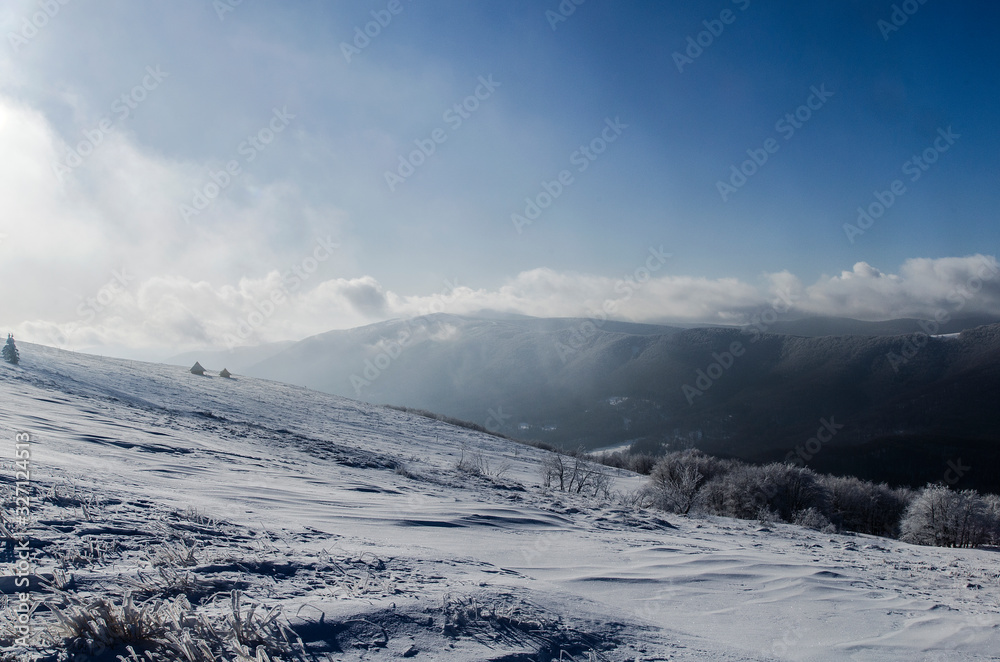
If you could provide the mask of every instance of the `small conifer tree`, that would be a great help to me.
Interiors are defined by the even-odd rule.
[[[8,333],[8,338],[2,350],[3,359],[10,363],[15,364],[19,364],[19,352],[16,346],[12,335]]]

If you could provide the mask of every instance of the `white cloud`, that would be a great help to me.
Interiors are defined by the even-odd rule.
[[[872,320],[905,317],[932,317],[936,312],[1000,314],[1000,283],[995,256],[908,259],[894,274],[864,262],[807,286],[788,270],[765,274],[756,285],[738,279],[656,274],[637,268],[631,280],[544,268],[525,270],[494,287],[476,289],[456,283],[437,293],[405,293],[388,289],[373,275],[353,266],[356,247],[347,242],[330,261],[314,259],[318,239],[337,237],[350,221],[341,210],[311,203],[295,181],[263,178],[255,163],[203,212],[186,223],[178,210],[221,164],[173,160],[140,143],[126,126],[115,126],[77,168],[60,178],[53,169],[96,121],[70,98],[62,99],[74,118],[73,136],[60,134],[44,113],[0,92],[0,178],[7,193],[0,197],[0,282],[18,284],[6,287],[0,323],[24,339],[71,348],[157,357],[186,349],[225,345],[234,338],[243,344],[302,338],[322,331],[438,311],[466,314],[486,309],[546,317],[602,316],[640,322],[741,323],[782,295],[796,302],[792,314],[823,314]],[[346,156],[338,161],[345,170],[353,166]],[[391,155],[396,148],[387,142],[382,150]]]
[[[538,269],[521,273],[497,289],[473,289],[459,284],[433,295],[408,295],[387,291],[373,276],[306,281],[294,287],[277,271],[224,286],[178,276],[149,278],[114,296],[91,320],[62,323],[40,320],[22,323],[14,328],[24,339],[74,348],[130,348],[163,354],[190,348],[225,347],[228,339],[237,339],[240,344],[296,339],[338,328],[348,328],[384,319],[439,312],[465,314],[485,309],[549,317],[597,317],[604,308],[611,318],[641,322],[742,323],[781,293],[792,295],[794,313],[844,316],[872,320],[906,317],[932,317],[938,309],[951,313],[1000,313],[1000,265],[994,257],[977,255],[971,257],[909,260],[893,275],[863,263],[805,288],[790,272],[768,274],[761,289],[738,280],[664,276],[639,284],[611,278]],[[275,291],[286,294],[279,303],[273,303]]]
[[[204,164],[173,162],[137,145],[129,134],[113,130],[104,134],[97,148],[69,172],[56,173],[56,164],[65,163],[69,147],[42,114],[8,97],[0,96],[0,177],[6,193],[0,199],[0,282],[17,284],[6,289],[0,323],[32,339],[75,348],[116,347],[157,347],[215,343],[227,327],[223,320],[238,314],[259,294],[252,289],[270,278],[269,271],[298,265],[312,250],[316,238],[336,235],[344,220],[339,210],[316,208],[306,203],[295,186],[281,181],[258,184],[250,176],[233,181],[229,192],[189,224],[180,217],[179,205],[189,199],[194,186],[205,183],[208,169]]]
[[[851,271],[844,271],[838,276],[821,278],[818,282],[806,289],[806,296],[798,309],[809,313],[845,316],[868,320],[914,317],[931,317],[938,311],[967,314],[976,313],[1000,314],[1000,277],[997,260],[994,256],[974,255],[975,256],[932,259],[923,258],[906,260],[897,274],[887,274],[864,262],[857,263]]]

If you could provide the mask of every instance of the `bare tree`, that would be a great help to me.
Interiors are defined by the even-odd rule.
[[[579,451],[572,457],[556,452],[551,453],[544,461],[542,467],[543,486],[556,488],[562,491],[589,494],[596,497],[601,495],[609,499],[613,480],[610,474],[604,466],[596,464],[588,460],[585,453]]]
[[[650,485],[654,493],[657,507],[670,512],[688,515],[695,503],[698,490],[702,483],[704,478],[703,474],[695,466],[681,462],[676,462],[666,458],[654,467],[650,475]]]
[[[544,460],[542,467],[543,487],[553,487],[557,484],[560,491],[565,491],[566,485],[567,464],[565,460],[565,456],[557,452],[552,452]]]

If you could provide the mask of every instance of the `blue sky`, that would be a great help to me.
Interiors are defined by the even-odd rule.
[[[288,338],[431,310],[503,309],[530,314],[585,315],[618,296],[614,287],[644,265],[652,247],[671,254],[640,293],[616,305],[616,317],[646,321],[734,323],[769,302],[778,288],[799,292],[798,313],[873,317],[930,315],[983,264],[995,264],[998,157],[998,7],[988,3],[896,2],[898,30],[885,31],[895,12],[893,2],[583,2],[556,22],[560,2],[266,2],[51,3],[22,0],[0,12],[5,41],[0,61],[0,142],[7,163],[0,168],[0,275],[21,285],[0,319],[27,339],[130,355],[233,342],[234,329],[277,290],[288,296],[238,339],[241,344]],[[853,243],[843,228],[899,179],[904,191]],[[534,222],[517,227],[512,219],[564,173],[572,178]],[[320,237],[338,247],[295,287],[282,275],[312,256]],[[748,151],[768,157],[742,185],[721,196],[718,184],[749,158]],[[999,290],[992,279],[966,309],[998,313]],[[777,122],[809,102],[814,89],[825,93],[793,131]],[[904,163],[929,149],[934,161],[914,182]],[[89,136],[101,137],[94,152],[54,174]],[[192,214],[200,192],[212,192],[212,174],[226,185],[205,209]],[[422,162],[390,187],[401,157]],[[345,57],[344,48],[366,27],[375,34]],[[247,138],[277,126],[267,145]],[[413,159],[417,140],[435,149]],[[593,161],[577,151],[597,140]],[[677,53],[695,55],[679,67]]]

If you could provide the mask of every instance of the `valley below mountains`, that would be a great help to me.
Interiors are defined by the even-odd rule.
[[[999,492],[1000,484],[984,467],[996,466],[1000,419],[994,412],[1000,393],[1000,324],[975,325],[982,320],[955,321],[937,329],[913,319],[874,323],[831,318],[784,321],[771,326],[685,328],[596,320],[436,314],[316,335],[293,344],[178,356],[171,361],[183,365],[198,359],[204,364],[375,403],[422,409],[472,422],[494,432],[569,449],[594,449],[633,444],[636,449],[656,450],[695,447],[710,453],[757,461],[792,460],[822,471],[853,473],[870,479],[917,485],[942,479],[951,462],[962,461],[956,486]]]

